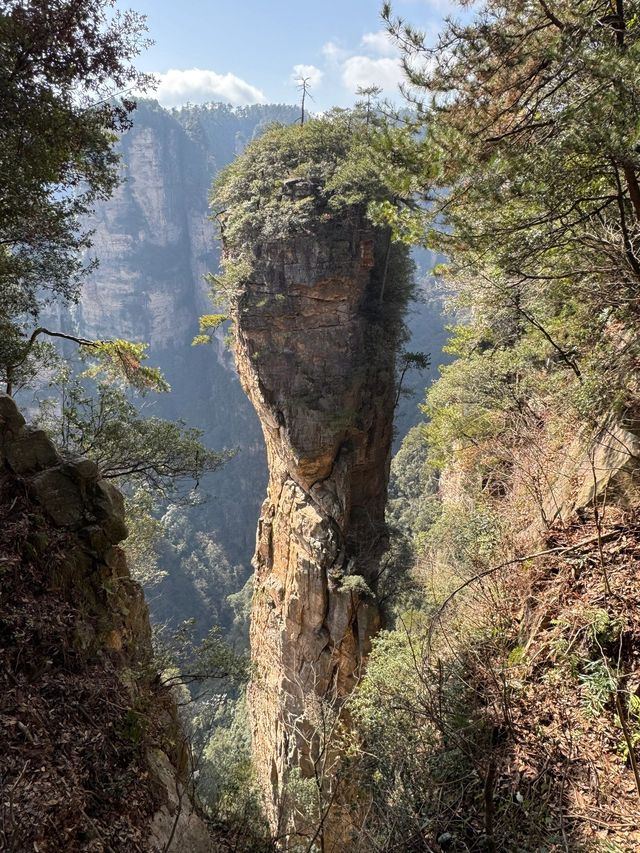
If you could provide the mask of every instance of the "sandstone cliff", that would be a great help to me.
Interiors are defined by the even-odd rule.
[[[338,790],[336,740],[342,704],[358,680],[381,618],[375,592],[380,557],[387,542],[384,515],[393,424],[395,335],[397,331],[380,299],[389,243],[386,235],[371,228],[361,211],[338,220],[320,221],[314,231],[254,246],[253,273],[235,307],[236,357],[242,383],[256,409],[264,431],[269,467],[269,484],[258,527],[251,634],[252,655],[255,667],[250,696],[255,761],[274,831],[301,824],[290,816],[297,806],[289,784],[292,774],[313,781],[322,802],[321,810],[327,837],[340,839],[340,810],[346,794]]]
[[[169,111],[152,102],[140,101],[134,116],[134,125],[119,144],[123,182],[109,200],[98,204],[91,227],[95,229],[93,253],[100,263],[87,285],[72,321],[75,330],[86,336],[125,337],[150,343],[150,361],[162,368],[173,390],[153,400],[153,414],[170,419],[180,418],[205,430],[207,443],[213,448],[238,447],[240,452],[217,473],[210,485],[204,481],[200,490],[214,495],[201,510],[189,509],[189,523],[195,532],[211,532],[232,565],[240,564],[243,582],[249,576],[256,521],[267,478],[263,443],[257,418],[239,383],[231,355],[224,346],[221,332],[212,347],[191,347],[191,340],[198,330],[198,314],[210,312],[203,273],[217,270],[220,245],[208,216],[207,199],[213,177],[271,122],[293,123],[298,117],[298,107],[274,104],[235,108],[218,103]],[[159,591],[155,589],[151,608],[157,621],[196,618],[203,629],[217,621],[228,629],[231,615],[224,598],[239,587],[226,585],[221,575],[203,591],[202,577],[194,580],[173,553],[165,553],[162,561],[169,574]],[[408,322],[413,336],[408,348],[432,351],[434,375],[444,337],[442,318],[433,303],[416,303]],[[417,408],[424,382],[409,376],[408,384],[421,388],[418,396],[400,401],[396,420],[400,438],[419,417]],[[418,261],[426,270],[432,263],[425,256]]]
[[[117,544],[126,537],[121,493],[99,477],[96,465],[88,460],[64,461],[42,431],[27,427],[12,398],[0,394],[0,784],[0,849],[16,851],[111,851],[117,853],[184,851],[210,853],[217,849],[189,796],[188,750],[178,722],[175,704],[153,669],[150,624],[141,588],[129,577],[125,555]]]
[[[255,520],[266,478],[264,450],[256,417],[240,387],[231,356],[219,335],[212,347],[192,347],[191,342],[198,329],[198,316],[208,308],[205,273],[217,268],[220,244],[214,239],[214,225],[208,221],[208,193],[213,176],[239,152],[265,122],[294,120],[297,109],[277,104],[236,109],[220,104],[169,111],[152,102],[141,101],[134,115],[134,126],[119,142],[122,182],[109,200],[98,204],[90,226],[95,229],[92,253],[100,263],[85,286],[80,303],[69,321],[82,336],[121,337],[149,343],[150,360],[162,369],[172,387],[171,393],[146,401],[158,417],[182,419],[205,430],[207,444],[216,449],[240,447],[240,453],[217,473],[214,482],[202,482],[201,493],[213,492],[213,497],[200,511],[191,508],[188,519],[194,530],[212,533],[232,565],[241,564],[244,582],[249,573]],[[224,599],[239,586],[224,587],[221,576],[203,592],[201,579],[193,579],[169,548],[162,561],[169,574],[151,602],[155,620],[178,622],[195,616],[203,631],[217,621],[228,628],[233,617]]]

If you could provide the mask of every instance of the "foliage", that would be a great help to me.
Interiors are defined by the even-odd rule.
[[[584,672],[580,675],[581,691],[581,697],[586,713],[590,716],[596,717],[603,713],[612,695],[617,690],[617,679],[611,672],[605,660],[600,659],[584,663]]]
[[[368,597],[373,598],[374,594],[363,576],[355,574],[351,575],[347,575],[341,578],[339,589],[340,592],[347,592],[358,595],[365,598]]]
[[[640,199],[636,112],[640,94],[637,71],[638,10],[636,2],[623,2],[614,16],[606,3],[564,2],[553,4],[487,0],[465,24],[450,21],[431,49],[418,29],[393,16],[390,4],[385,4],[384,17],[404,56],[405,73],[419,107],[413,142],[415,164],[428,153],[422,184],[429,199],[429,243],[451,259],[447,276],[457,296],[456,308],[470,310],[471,333],[464,353],[431,399],[429,414],[440,421],[433,428],[433,444],[449,453],[457,445],[481,440],[488,432],[504,428],[505,396],[512,396],[511,410],[536,394],[565,399],[593,422],[614,408],[628,416],[637,402],[632,370],[637,354],[637,301],[635,296],[640,278]],[[495,381],[493,404],[450,398],[482,386],[487,372]],[[559,373],[551,388],[542,373]]]
[[[254,851],[271,849],[268,839],[269,833],[262,813],[259,793],[253,771],[244,687],[248,676],[248,656],[235,652],[218,627],[213,629],[200,641],[194,620],[188,620],[172,631],[160,630],[156,632],[156,661],[163,674],[162,683],[171,687],[179,695],[183,721],[190,733],[196,791],[209,819],[217,825],[223,825],[225,837],[238,850]]]
[[[147,88],[152,83],[150,76],[137,71],[131,62],[146,45],[144,17],[134,12],[114,12],[112,0],[23,0],[4,0],[0,5],[0,298],[2,327],[24,312],[38,316],[44,291],[47,298],[75,299],[85,271],[79,252],[90,245],[90,234],[79,225],[80,218],[91,211],[94,201],[109,196],[115,183],[117,159],[111,147],[117,133],[127,128],[135,103],[128,97],[118,99],[118,94]]]
[[[102,477],[130,487],[143,487],[159,495],[169,495],[180,481],[191,480],[197,485],[205,473],[215,471],[229,457],[229,453],[219,453],[207,449],[201,442],[202,432],[181,423],[143,416],[134,404],[119,387],[103,383],[98,384],[95,396],[78,380],[63,374],[58,387],[59,398],[46,401],[39,423],[51,433],[60,449],[71,456],[86,456],[97,463]]]
[[[211,287],[211,292],[214,303],[230,304],[241,292],[245,282],[250,278],[252,271],[252,265],[241,256],[225,259],[223,270],[217,274],[208,274],[206,279]]]
[[[126,522],[128,533],[126,546],[127,564],[132,575],[143,587],[147,593],[159,584],[167,575],[167,571],[160,567],[159,560],[160,544],[165,534],[163,524],[154,514],[156,509],[152,495],[147,491],[139,487],[125,500]]]
[[[202,315],[199,319],[199,326],[200,334],[194,337],[191,345],[198,345],[206,343],[211,343],[212,339],[212,332],[224,323],[229,318],[223,314],[211,314],[209,315]]]
[[[148,591],[159,592],[172,564],[166,560],[166,552],[172,547],[168,537],[170,533],[166,519],[158,516],[162,506],[169,497],[175,499],[199,484],[202,478],[222,465],[231,454],[214,452],[203,446],[201,430],[188,428],[182,423],[147,417],[121,388],[102,382],[92,389],[80,379],[71,377],[69,368],[64,368],[53,385],[58,395],[41,400],[37,424],[49,432],[60,450],[70,457],[85,456],[95,461],[103,478],[113,480],[125,494],[126,521],[128,530],[127,549],[128,564],[133,575]]]
[[[437,838],[444,830],[460,827],[458,799],[467,785],[470,798],[479,790],[473,753],[473,742],[484,740],[473,691],[465,684],[464,663],[440,658],[429,659],[429,624],[421,612],[406,613],[396,630],[383,632],[376,638],[365,676],[350,707],[361,746],[359,758],[358,778],[365,787],[369,805],[359,838],[358,850],[429,849],[429,840]],[[451,816],[449,821],[442,821],[443,812]]]
[[[248,646],[248,639],[250,615],[253,595],[253,577],[250,576],[239,591],[233,593],[227,596],[227,602],[233,613],[233,622],[229,634],[240,646]]]
[[[174,626],[181,619],[195,617],[199,633],[209,624],[216,624],[222,627],[229,642],[239,649],[247,648],[247,626],[243,618],[236,619],[236,610],[227,597],[237,591],[247,579],[247,567],[232,564],[219,542],[217,530],[211,530],[210,505],[204,501],[199,505],[190,499],[187,505],[181,501],[168,504],[161,518],[164,535],[159,547],[161,564],[167,569],[168,575],[151,601],[152,612],[156,620]]]
[[[123,381],[132,388],[142,392],[149,390],[160,391],[169,391],[169,386],[159,369],[146,366],[142,363],[148,358],[146,352],[148,344],[130,342],[122,339],[111,340],[93,341],[82,344],[82,353],[97,361],[94,365],[86,369],[86,376],[93,378],[101,376],[112,382]]]
[[[424,427],[420,425],[410,430],[392,461],[386,517],[388,522],[409,536],[416,549],[420,540],[433,524],[441,510],[440,503],[437,496],[437,476],[431,467],[427,465],[427,446],[424,435]]]
[[[8,323],[1,326],[2,332],[0,336],[0,383],[6,393],[15,393],[25,389],[31,388],[39,377],[48,370],[55,371],[61,367],[62,360],[54,345],[47,341],[35,340],[31,345],[25,340],[25,336],[15,324]]]
[[[355,102],[355,110],[360,110],[364,112],[365,125],[368,127],[371,124],[379,124],[380,120],[378,113],[377,104],[378,97],[382,94],[382,88],[376,85],[371,85],[367,86],[358,86],[355,93],[362,99]]]
[[[236,700],[226,695],[209,713],[199,711],[193,722],[194,729],[203,742],[198,777],[198,792],[214,820],[224,822],[228,832],[236,837],[236,850],[256,851],[269,849],[266,839],[269,833],[261,808],[260,794],[254,774],[251,758],[251,739],[245,697]]]
[[[46,374],[52,375],[56,369],[64,370],[64,361],[51,344],[40,340],[41,336],[70,341],[78,345],[80,357],[92,362],[84,374],[93,378],[101,376],[113,382],[125,383],[135,390],[144,393],[151,390],[160,392],[171,390],[160,370],[142,364],[147,358],[147,344],[129,342],[123,339],[107,340],[92,340],[78,337],[74,335],[38,327],[27,337],[16,324],[9,324],[5,327],[6,333],[0,345],[0,382],[4,383],[8,394],[33,386],[36,380]]]
[[[404,386],[404,381],[407,374],[413,371],[421,372],[427,370],[430,366],[431,362],[429,354],[422,352],[413,352],[404,350],[399,355],[397,360],[396,371],[397,375],[396,382],[396,389],[395,409],[398,406],[401,396],[411,396],[413,392]]]
[[[497,572],[503,552],[520,554],[537,512],[550,528],[551,484],[576,468],[561,469],[561,453],[575,437],[588,439],[610,418],[638,431],[638,288],[640,284],[640,163],[638,141],[640,8],[636,2],[603,3],[485,0],[458,21],[449,18],[433,49],[419,29],[395,17],[387,2],[382,13],[401,53],[415,113],[396,135],[398,160],[407,163],[406,184],[423,202],[406,232],[449,259],[437,272],[456,320],[448,350],[457,360],[443,369],[423,408],[430,422],[408,438],[394,466],[388,515],[411,534],[419,562],[416,573],[424,585],[419,614],[396,611],[395,629],[379,636],[352,708],[362,739],[360,782],[370,784],[371,807],[361,831],[362,849],[565,849],[580,834],[564,824],[569,775],[580,785],[571,763],[596,742],[602,756],[614,737],[636,778],[637,721],[626,687],[638,639],[618,614],[626,609],[625,595],[603,598],[599,591],[607,559],[622,572],[627,558],[591,554],[571,570],[557,563],[537,571],[525,560],[505,583]],[[376,220],[397,229],[398,208],[374,205]],[[623,776],[607,770],[612,822]],[[530,604],[559,573],[567,572],[532,617]],[[532,772],[526,791],[520,774],[538,750],[541,775]],[[546,716],[567,726],[567,738],[554,734]],[[548,629],[546,621],[557,608],[567,620]],[[590,558],[597,581],[580,574]],[[558,803],[547,791],[561,787]],[[505,790],[505,777],[521,789]],[[577,528],[574,542],[589,532]]]
[[[209,277],[215,302],[235,302],[250,282],[259,274],[260,256],[265,246],[298,235],[309,235],[338,222],[366,220],[368,211],[378,202],[394,205],[411,205],[413,200],[402,195],[405,185],[402,170],[394,166],[391,152],[374,143],[374,137],[385,132],[378,124],[367,119],[367,112],[358,108],[353,111],[335,110],[319,118],[310,119],[303,125],[273,126],[247,147],[246,151],[218,176],[211,193],[211,207],[220,227],[225,247],[224,268],[222,275]],[[386,304],[392,316],[394,304],[403,304],[411,287],[412,275],[405,248],[400,246],[404,235],[371,217],[369,221],[376,239],[376,254],[385,272],[381,275],[379,302]]]
[[[156,634],[155,643],[157,663],[160,669],[164,672],[163,685],[199,685],[199,698],[219,689],[219,682],[227,680],[232,684],[246,682],[248,663],[246,656],[237,654],[224,639],[220,628],[216,626],[208,631],[202,639],[197,639],[195,619],[191,619],[184,622],[173,631],[159,630]]]
[[[87,219],[96,201],[109,198],[117,182],[118,158],[113,147],[119,133],[129,128],[136,104],[128,95],[132,90],[143,91],[152,85],[154,78],[135,69],[132,60],[150,43],[145,37],[145,17],[135,12],[115,10],[115,0],[53,0],[3,0],[0,4],[0,334],[0,379],[10,394],[31,383],[37,375],[50,369],[51,347],[38,340],[43,335],[70,340],[90,349],[106,374],[124,377],[136,387],[166,390],[167,386],[158,370],[143,366],[144,346],[123,341],[88,341],[33,325],[45,306],[56,300],[65,303],[78,301],[82,280],[97,264],[86,257],[92,241]]]
[[[253,242],[268,242],[288,234],[306,232],[321,209],[325,220],[354,208],[365,208],[373,200],[393,199],[393,189],[385,178],[370,137],[372,132],[358,117],[346,112],[335,111],[320,119],[311,119],[303,125],[274,126],[253,142],[239,158],[222,172],[214,184],[211,198],[213,213],[221,222],[226,246],[241,252]]]

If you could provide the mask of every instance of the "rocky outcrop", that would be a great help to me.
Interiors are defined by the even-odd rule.
[[[153,667],[150,624],[142,590],[129,576],[124,550],[117,546],[127,536],[122,494],[99,476],[97,465],[87,460],[63,460],[44,432],[27,426],[12,398],[0,394],[0,724],[1,848],[11,850],[111,851],[115,853],[185,851],[212,853],[216,848],[190,797],[186,744],[180,728],[175,704]]]
[[[263,444],[257,419],[239,384],[221,329],[212,346],[192,347],[191,340],[198,331],[198,315],[211,312],[204,274],[218,269],[219,245],[213,223],[208,221],[208,197],[213,178],[266,126],[276,121],[288,126],[299,118],[299,107],[272,104],[235,108],[219,103],[167,111],[155,103],[141,100],[133,117],[135,123],[119,144],[123,182],[108,201],[99,202],[90,225],[94,230],[92,254],[101,262],[88,280],[73,318],[73,329],[84,336],[123,338],[149,342],[150,363],[161,367],[172,387],[171,393],[153,399],[153,414],[170,419],[184,418],[189,425],[203,427],[210,448],[237,447],[240,452],[215,474],[210,487],[216,498],[200,509],[190,508],[187,513],[194,530],[212,533],[232,565],[242,565],[242,583],[249,576],[256,520],[267,479]],[[225,596],[243,584],[224,587],[220,577],[214,593],[221,606],[212,608],[211,595],[205,597],[170,553],[163,557],[169,574],[150,601],[155,620],[162,622],[196,617],[203,631],[215,622],[229,629],[231,613],[224,605]],[[436,355],[446,337],[437,305],[419,302],[408,321],[413,335],[410,350],[430,349],[434,366],[440,362]],[[401,398],[396,423],[400,438],[419,417],[417,406],[425,382],[415,381],[421,392],[412,400]],[[422,257],[423,268],[431,267],[433,258]],[[206,480],[200,490],[210,489]]]
[[[293,777],[312,780],[329,812],[324,821],[325,837],[342,844],[340,810],[348,796],[338,788],[338,749],[330,742],[340,724],[341,708],[357,682],[381,619],[375,593],[379,559],[388,542],[384,520],[394,405],[394,328],[381,297],[389,240],[370,226],[361,214],[340,220],[319,220],[316,232],[254,247],[253,276],[244,286],[235,310],[236,358],[242,383],[261,420],[269,464],[269,484],[258,527],[250,646],[255,670],[249,693],[255,760],[273,829],[289,828],[296,798],[288,781]]]
[[[559,452],[555,475],[550,477],[542,508],[544,518],[548,525],[568,523],[576,514],[580,515],[593,510],[593,504],[613,502],[622,506],[633,503],[636,499],[640,474],[640,439],[637,433],[624,426],[615,418],[610,418],[597,429],[586,428]]]

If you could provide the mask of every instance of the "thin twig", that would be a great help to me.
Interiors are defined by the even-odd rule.
[[[635,749],[628,727],[625,714],[625,710],[622,702],[619,690],[616,690],[615,697],[616,710],[617,710],[629,754],[629,758],[634,776],[638,796],[640,799],[640,771],[635,753]]]
[[[434,615],[434,620],[440,618],[448,605],[459,593],[472,584],[509,566],[526,562],[533,559],[553,554],[562,554],[577,550],[598,540],[599,536],[593,536],[569,546],[560,546],[514,558],[486,569],[469,578],[449,594],[444,600]],[[618,530],[600,536],[600,541],[604,542],[619,534]]]

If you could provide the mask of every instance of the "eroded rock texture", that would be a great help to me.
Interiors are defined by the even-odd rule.
[[[219,849],[192,800],[187,745],[179,722],[174,698],[161,684],[152,659],[151,628],[142,590],[129,574],[125,553],[118,545],[126,536],[123,495],[99,474],[97,466],[87,459],[64,459],[43,431],[29,426],[11,398],[0,393],[0,744],[0,791],[11,793],[11,811],[0,824],[0,850],[111,851],[115,853],[213,853]]]
[[[320,774],[325,800],[335,805],[326,823],[333,838],[340,837],[341,792],[331,792],[337,760],[328,745],[341,704],[354,688],[381,620],[375,594],[380,557],[387,545],[384,518],[394,407],[394,321],[381,294],[388,264],[388,237],[371,229],[362,215],[354,215],[347,221],[321,221],[315,233],[255,247],[254,276],[246,283],[236,308],[236,354],[241,380],[259,415],[265,437],[269,468],[269,484],[258,527],[251,643],[255,674],[249,691],[255,759],[272,826],[280,832],[291,827],[291,798],[286,782],[295,767],[304,779]]]

